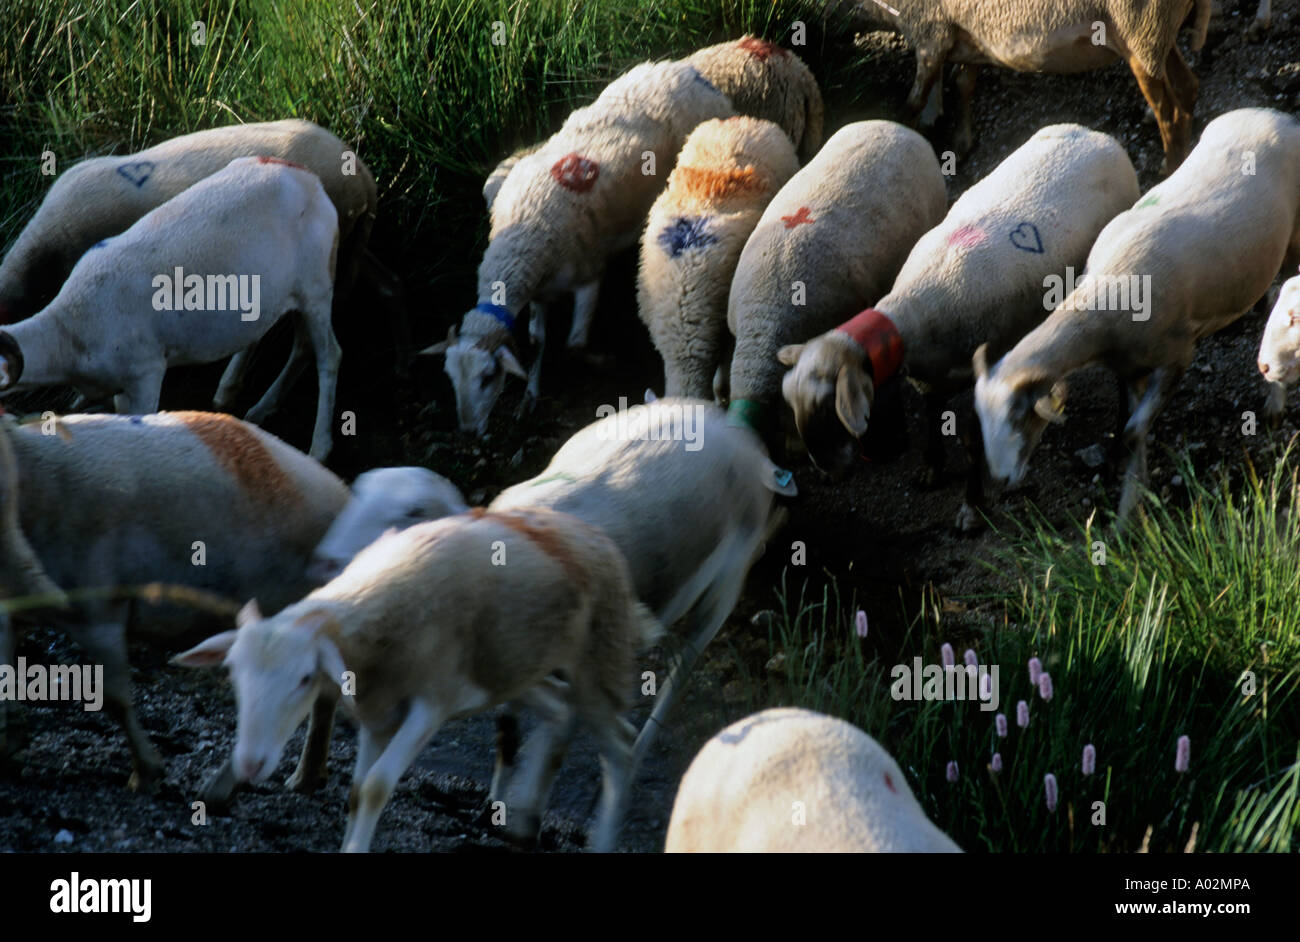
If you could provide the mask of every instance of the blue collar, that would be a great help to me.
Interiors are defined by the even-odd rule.
[[[505,326],[508,330],[513,332],[515,325],[515,319],[508,308],[488,302],[481,302],[476,305],[475,310],[488,314],[496,319]]]

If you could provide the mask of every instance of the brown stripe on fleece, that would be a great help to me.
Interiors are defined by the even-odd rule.
[[[511,513],[491,512],[481,507],[474,507],[468,512],[472,519],[478,520],[486,517],[498,521],[528,539],[543,553],[557,562],[565,571],[569,578],[577,584],[579,588],[585,590],[589,583],[588,575],[560,535],[551,527],[533,525],[524,516]]]
[[[267,503],[300,502],[303,497],[294,482],[259,439],[241,422],[226,414],[187,411],[169,413],[197,436],[245,491]]]
[[[694,197],[708,201],[718,201],[748,193],[761,193],[767,189],[766,181],[752,165],[742,169],[734,168],[723,170],[679,165],[674,172],[685,192]]]

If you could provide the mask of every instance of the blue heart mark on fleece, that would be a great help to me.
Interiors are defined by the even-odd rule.
[[[139,188],[148,180],[155,168],[155,164],[150,161],[137,161],[131,163],[119,165],[116,169],[117,173]]]
[[[671,257],[678,257],[687,249],[717,243],[717,237],[707,231],[707,217],[679,217],[663,229],[656,240]]]
[[[1025,221],[1018,224],[1009,234],[1012,244],[1018,249],[1042,255],[1044,249],[1039,231],[1033,223]]]

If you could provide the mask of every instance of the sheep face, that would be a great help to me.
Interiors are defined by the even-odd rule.
[[[833,334],[817,338],[806,344],[783,347],[778,353],[779,362],[792,367],[782,379],[783,396],[793,411],[797,429],[815,466],[836,478],[847,471],[860,451],[859,438],[866,432],[875,386],[863,366],[863,352],[850,340]]]
[[[456,398],[459,426],[462,431],[481,436],[485,433],[491,412],[504,387],[506,374],[511,373],[524,379],[526,375],[511,351],[503,345],[493,349],[471,338],[464,338],[449,345],[446,349],[445,369],[452,382]]]
[[[443,477],[421,467],[379,468],[360,475],[353,484],[353,497],[335,520],[316,549],[309,573],[312,578],[322,582],[332,578],[344,569],[356,553],[390,530],[402,530],[417,523],[434,520],[464,512],[468,507],[458,489]]]
[[[995,480],[1015,485],[1024,479],[1030,458],[1048,424],[1063,423],[1066,388],[1063,382],[1052,382],[1049,378],[999,375],[999,363],[989,370],[985,360],[985,349],[983,345],[975,352],[974,363],[976,377],[975,402],[981,426],[990,474]]]
[[[1300,377],[1300,276],[1292,278],[1285,283],[1271,312],[1263,336],[1258,358],[1258,366],[1265,380],[1291,387]]]

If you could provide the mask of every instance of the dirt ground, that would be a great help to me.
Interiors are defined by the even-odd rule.
[[[140,642],[132,650],[141,718],[166,761],[166,779],[152,796],[125,789],[129,765],[124,740],[106,717],[59,705],[27,707],[31,744],[19,761],[0,770],[0,851],[332,851],[341,840],[355,737],[345,723],[335,732],[329,785],[310,797],[287,792],[280,784],[293,769],[300,732],[271,783],[241,792],[231,812],[192,825],[190,804],[205,773],[223,759],[233,735],[233,697],[223,676],[171,668],[164,652]],[[990,571],[977,563],[1001,543],[993,529],[969,538],[953,531],[965,462],[955,441],[950,447],[948,477],[935,489],[922,488],[920,396],[903,391],[912,449],[893,455],[880,451],[848,480],[828,485],[801,458],[792,461],[800,491],[787,527],[753,571],[742,603],[707,654],[637,785],[620,847],[631,852],[660,850],[678,779],[704,739],[748,710],[750,692],[736,690],[743,677],[762,674],[767,641],[749,618],[772,604],[791,540],[806,541],[809,579],[835,575],[871,613],[874,644],[888,638],[928,585],[952,602],[951,630],[978,632],[992,614]],[[595,356],[579,362],[556,354],[544,378],[552,392],[527,422],[512,419],[513,398],[504,399],[487,442],[472,446],[456,433],[451,392],[437,360],[420,360],[408,375],[393,369],[390,344],[375,320],[338,329],[345,352],[338,407],[358,412],[358,436],[340,444],[331,463],[345,477],[378,464],[421,463],[450,476],[475,503],[488,501],[500,488],[537,472],[571,433],[594,419],[597,403],[639,402],[645,387],[663,388],[659,363],[635,312],[635,258],[627,252],[610,265],[593,339]],[[1044,124],[1070,121],[1107,131],[1125,143],[1145,189],[1159,180],[1160,140],[1126,68],[1118,66],[1077,76],[1039,76],[983,69],[975,97],[977,146],[950,184],[950,202]],[[1178,499],[1170,454],[1189,453],[1200,472],[1242,463],[1243,450],[1259,461],[1296,433],[1295,411],[1277,434],[1241,435],[1242,411],[1260,409],[1264,391],[1254,361],[1267,310],[1263,301],[1256,310],[1204,344],[1180,391],[1155,426],[1152,474],[1155,490]],[[399,785],[376,834],[375,850],[505,852],[510,849],[477,823],[491,769],[492,718],[483,716],[447,726]],[[1273,29],[1260,40],[1245,36],[1253,3],[1227,1],[1204,50],[1189,59],[1201,82],[1195,129],[1233,107],[1266,106],[1300,114],[1300,2],[1276,1]],[[1049,430],[1033,461],[1031,484],[993,505],[994,526],[1020,516],[1030,500],[1054,523],[1063,524],[1117,500],[1116,482],[1087,467],[1075,452],[1107,439],[1114,422],[1115,388],[1107,374],[1093,370],[1072,379],[1067,425]],[[912,75],[912,56],[897,37],[876,33],[809,47],[812,68],[836,56],[864,56],[865,88],[826,88],[829,133],[844,123],[869,117],[898,117]],[[583,847],[587,815],[597,786],[598,765],[589,742],[580,738],[554,789],[540,849],[569,852]],[[407,285],[417,341],[437,340],[469,299],[470,286],[452,303]],[[169,382],[163,404],[170,408],[204,407],[220,369],[208,369]],[[75,660],[79,654],[64,637],[42,630],[25,636],[18,653],[42,662]],[[308,387],[268,428],[300,446],[316,390]],[[283,352],[264,352],[259,371],[273,373]],[[376,239],[401,241],[380,225]],[[946,147],[943,126],[934,141]]]

